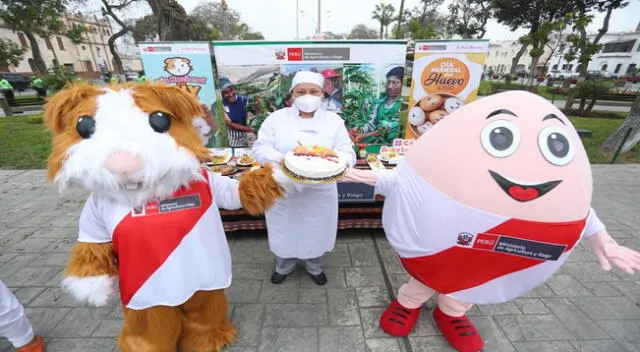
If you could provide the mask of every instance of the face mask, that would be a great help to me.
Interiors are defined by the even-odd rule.
[[[308,95],[308,94],[297,98],[294,103],[295,107],[304,112],[309,113],[316,111],[320,107],[322,103],[321,97],[313,95]]]

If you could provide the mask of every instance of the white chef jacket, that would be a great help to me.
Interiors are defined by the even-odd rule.
[[[121,298],[124,306],[131,309],[143,309],[158,305],[177,306],[185,302],[198,290],[211,290],[227,288],[231,282],[231,257],[218,208],[239,209],[241,204],[236,180],[203,170],[206,181],[191,182],[188,188],[181,188],[170,197],[159,201],[148,202],[144,207],[133,209],[112,199],[90,194],[79,219],[79,242],[96,243],[113,242],[118,261]]]
[[[320,185],[306,185],[298,187],[299,191],[290,192],[265,213],[270,250],[276,255],[282,258],[294,258],[305,259],[316,258],[333,249],[337,233],[338,211],[338,196],[336,183]],[[337,114],[320,109],[316,111],[313,118],[300,118],[298,108],[290,107],[275,111],[267,117],[261,126],[256,140],[252,148],[252,153],[260,164],[278,163],[288,151],[294,149],[299,141],[304,145],[320,145],[332,148],[344,158],[350,166],[355,164],[356,156],[343,120]]]
[[[527,221],[500,216],[469,207],[447,196],[429,184],[403,160],[394,170],[384,170],[379,173],[375,192],[385,196],[382,221],[386,235],[408,273],[419,281],[435,290],[467,303],[480,304],[502,303],[515,298],[541,284],[560,268],[580,239],[594,235],[605,228],[592,208],[583,220],[558,223]]]

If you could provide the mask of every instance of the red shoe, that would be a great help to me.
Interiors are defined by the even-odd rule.
[[[421,308],[411,309],[403,307],[395,298],[386,310],[385,310],[380,319],[380,326],[383,331],[390,335],[398,337],[405,337],[410,334],[417,321],[420,314]]]
[[[36,336],[33,343],[22,347],[18,349],[17,348],[17,352],[43,352],[44,350],[44,342],[42,337],[40,336]]]
[[[445,338],[453,348],[460,352],[477,352],[482,350],[484,343],[482,338],[472,323],[466,315],[459,317],[455,317],[449,316],[444,313],[436,306],[433,313],[434,318],[437,325]]]

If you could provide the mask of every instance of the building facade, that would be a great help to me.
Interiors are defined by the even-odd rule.
[[[107,18],[98,18],[94,16],[84,16],[80,14],[69,14],[62,18],[66,29],[76,26],[84,26],[90,29],[83,34],[84,40],[76,44],[63,34],[55,34],[48,38],[43,38],[36,36],[40,53],[47,67],[52,67],[57,63],[71,69],[80,75],[88,77],[99,77],[102,72],[114,72],[113,58],[108,48],[108,39],[113,33],[110,22]],[[30,74],[36,71],[30,43],[25,34],[20,32],[14,32],[0,23],[0,38],[11,40],[26,49],[23,60],[19,65],[0,68],[4,71]]]
[[[503,41],[489,42],[489,51],[485,60],[485,71],[491,70],[497,74],[504,74],[509,73],[512,65],[512,61],[522,46],[517,40],[507,40]],[[529,53],[531,48],[529,46],[520,58],[515,70],[525,70],[529,73],[531,70],[532,58]],[[539,69],[543,68],[545,63],[549,57],[549,49],[547,48],[544,54],[539,58],[537,66]],[[549,44],[551,46],[555,45],[555,37],[552,38]]]

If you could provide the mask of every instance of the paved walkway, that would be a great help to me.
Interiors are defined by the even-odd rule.
[[[268,249],[265,234],[232,233],[229,237],[233,255],[234,282],[227,293],[232,303],[230,315],[241,331],[238,340],[228,352],[425,352],[452,351],[436,329],[428,311],[424,312],[413,335],[407,339],[394,339],[384,334],[378,327],[379,316],[406,276],[381,232],[371,231],[354,231],[340,234],[335,250],[326,256],[326,271],[329,281],[325,288],[317,286],[300,269],[279,286],[269,283],[273,258]],[[121,311],[116,302],[105,309],[76,304],[68,295],[60,293],[60,276],[68,251],[74,243],[78,216],[86,194],[79,192],[63,199],[44,180],[44,171],[0,171],[0,278],[13,289],[25,306],[37,332],[46,336],[49,352],[90,352],[117,351],[115,340],[121,326]],[[486,339],[486,352],[623,352],[640,351],[640,275],[629,276],[618,271],[602,272],[591,254],[578,247],[563,268],[546,283],[523,297],[507,304],[475,307],[469,314]],[[634,166],[594,166],[595,192],[594,205],[614,237],[625,244],[640,250],[640,165]],[[10,351],[8,342],[1,340],[0,351]]]

